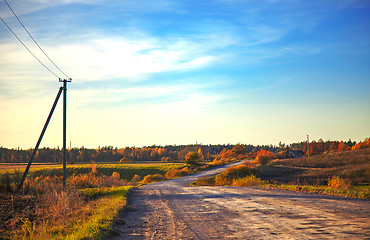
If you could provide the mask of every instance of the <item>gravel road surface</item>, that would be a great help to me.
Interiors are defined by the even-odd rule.
[[[198,177],[215,174],[222,171],[225,167],[176,179],[146,185],[132,191],[129,197],[130,209],[122,213],[117,220],[116,233],[115,239],[345,239],[370,239],[370,201],[366,200],[347,199],[322,195],[299,193],[281,190],[243,187],[194,187],[187,185]]]

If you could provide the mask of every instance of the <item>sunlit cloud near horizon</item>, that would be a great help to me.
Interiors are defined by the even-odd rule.
[[[241,0],[192,2],[179,0],[139,1],[87,1],[81,0],[57,1],[21,1],[7,0],[32,35],[56,64],[73,79],[68,85],[68,111],[67,138],[73,147],[113,146],[117,147],[184,144],[229,144],[243,143],[256,145],[301,142],[309,135],[312,139],[361,141],[370,135],[370,4],[364,1],[245,1]],[[0,146],[11,148],[33,148],[61,84],[17,40],[4,24],[0,23]],[[0,15],[36,56],[61,78],[65,78],[38,49],[4,3],[0,1]],[[62,147],[62,102],[60,101],[40,147]]]

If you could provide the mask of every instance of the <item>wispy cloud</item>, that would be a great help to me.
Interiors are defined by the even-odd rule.
[[[48,8],[59,6],[80,4],[81,5],[92,5],[99,6],[105,8],[111,8],[113,9],[118,6],[124,11],[129,13],[141,11],[149,12],[150,11],[160,11],[172,9],[174,2],[169,0],[159,0],[154,2],[149,0],[143,0],[138,4],[132,1],[120,1],[120,2],[101,0],[61,0],[57,1],[51,0],[24,0],[10,1],[8,0],[9,3],[19,15],[28,14]],[[4,2],[2,0],[0,13],[5,17],[11,16]]]
[[[150,86],[148,85],[129,87],[123,85],[119,88],[91,89],[75,89],[70,93],[74,103],[74,107],[79,109],[94,108],[98,106],[104,106],[104,108],[119,108],[122,106],[157,106],[161,104],[178,106],[176,108],[183,108],[185,104],[192,102],[188,107],[195,108],[204,108],[217,103],[224,98],[219,94],[212,93],[209,89],[215,85],[211,86],[202,83],[198,84],[192,83],[187,83],[171,84],[167,83],[165,86],[159,84]]]
[[[186,39],[169,39],[165,40],[152,37],[147,37],[140,39],[110,38],[102,38],[87,40],[83,43],[76,43],[67,44],[51,47],[45,47],[50,56],[54,56],[55,61],[70,75],[78,81],[92,81],[112,79],[121,79],[127,81],[140,81],[146,78],[147,74],[176,71],[185,71],[200,68],[211,64],[218,59],[209,52],[214,49],[211,42],[202,41],[201,43]],[[46,74],[43,72],[37,74],[34,68],[35,64],[35,60],[23,49],[19,45],[13,44],[1,45],[1,51],[5,57],[0,60],[1,64],[0,69],[4,80],[8,79],[20,72],[21,68],[23,68],[24,75],[29,75],[32,80]],[[220,44],[216,42],[215,45]]]

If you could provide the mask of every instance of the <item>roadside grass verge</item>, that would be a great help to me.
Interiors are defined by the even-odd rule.
[[[263,185],[260,187],[273,188],[287,190],[292,191],[296,191],[312,193],[330,195],[338,196],[343,197],[354,198],[369,199],[370,197],[370,186],[354,186],[348,189],[337,189],[327,186],[319,186],[299,185],[277,184],[265,184],[267,185]]]
[[[85,189],[81,190],[82,194],[83,195],[91,199],[96,199],[93,204],[95,205],[93,209],[88,209],[91,215],[87,218],[83,220],[81,220],[74,224],[69,224],[72,226],[69,234],[61,238],[66,239],[108,239],[111,233],[113,221],[117,215],[119,210],[126,207],[126,197],[131,187],[129,186],[124,186],[120,187],[104,188],[99,188]]]

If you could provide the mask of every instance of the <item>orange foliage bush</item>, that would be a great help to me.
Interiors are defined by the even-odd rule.
[[[97,170],[95,162],[92,162],[92,166],[91,173],[93,174],[97,174]]]
[[[351,186],[351,182],[350,184],[349,180],[341,178],[338,176],[333,176],[328,182],[328,186],[334,189],[343,190],[348,190]]]
[[[178,177],[180,177],[193,173],[188,167],[185,167],[181,169],[171,169],[166,172],[165,177],[168,179],[172,179]]]
[[[172,160],[171,157],[165,157],[165,156],[161,158],[161,161],[164,162],[170,162]]]
[[[138,182],[142,180],[140,176],[136,174],[135,174],[132,179],[131,181],[134,182]]]
[[[120,174],[117,172],[113,172],[112,175],[112,177],[119,180],[120,178]]]
[[[121,161],[118,162],[123,163],[131,163],[132,161],[128,158],[125,157],[119,160]]]
[[[261,148],[255,155],[255,163],[264,165],[268,163],[271,160],[275,158],[275,154],[273,152],[266,150],[265,150]]]
[[[162,175],[160,174],[155,174],[153,175],[149,175],[145,176],[143,180],[140,182],[144,184],[146,183],[155,182],[162,181],[166,178]]]

